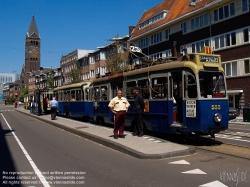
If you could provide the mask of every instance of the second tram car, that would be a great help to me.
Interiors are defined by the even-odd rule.
[[[89,101],[89,89],[90,82],[80,82],[82,83],[77,83],[60,87],[58,87],[54,89],[54,93],[55,95],[58,100],[58,115],[74,118],[83,118],[87,120],[90,119],[88,118],[94,114],[91,113],[93,109],[92,104]]]
[[[164,133],[178,133],[187,134],[191,133],[200,134],[209,134],[213,136],[216,133],[228,129],[228,115],[229,109],[225,77],[221,62],[221,56],[205,52],[210,50],[205,46],[200,53],[192,53],[184,55],[177,61],[167,61],[155,65],[149,64],[145,66],[141,66],[131,71],[122,72],[94,80],[90,86],[91,103],[93,104],[93,115],[91,115],[98,123],[113,122],[114,115],[108,108],[108,104],[112,98],[116,96],[116,94],[119,89],[123,91],[123,96],[127,98],[131,106],[128,111],[126,119],[126,126],[133,127],[134,121],[133,117],[134,87],[140,87],[145,104],[145,111],[143,115],[143,121],[147,130]]]

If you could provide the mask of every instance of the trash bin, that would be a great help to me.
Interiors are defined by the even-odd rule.
[[[250,122],[250,108],[243,108],[243,121],[246,122]]]

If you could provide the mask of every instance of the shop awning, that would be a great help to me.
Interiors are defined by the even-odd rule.
[[[229,94],[232,94],[243,93],[243,90],[227,90],[228,95]]]

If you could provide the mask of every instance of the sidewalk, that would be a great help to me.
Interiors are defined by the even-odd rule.
[[[79,121],[69,119],[58,116],[56,120],[51,120],[49,115],[44,115],[38,116],[30,114],[29,110],[25,110],[24,108],[17,108],[16,111],[17,111],[35,118],[65,130],[88,139],[106,146],[134,157],[142,159],[156,159],[167,158],[186,155],[193,154],[197,151],[194,147],[190,147],[174,143],[168,141],[153,137],[147,136],[146,135],[142,137],[132,136],[130,132],[125,132],[126,139],[122,138],[114,139],[113,136],[113,129]]]
[[[243,117],[241,116],[237,116],[239,117],[235,117],[237,118],[229,121],[229,125],[232,124],[246,125],[250,125],[250,122],[245,122],[243,121]]]

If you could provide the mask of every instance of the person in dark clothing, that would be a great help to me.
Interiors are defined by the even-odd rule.
[[[133,111],[135,115],[135,127],[133,135],[134,136],[139,135],[137,136],[142,137],[143,135],[143,125],[142,114],[144,111],[145,104],[144,103],[143,98],[140,92],[140,88],[138,87],[137,86],[134,90],[135,94],[135,98]]]

